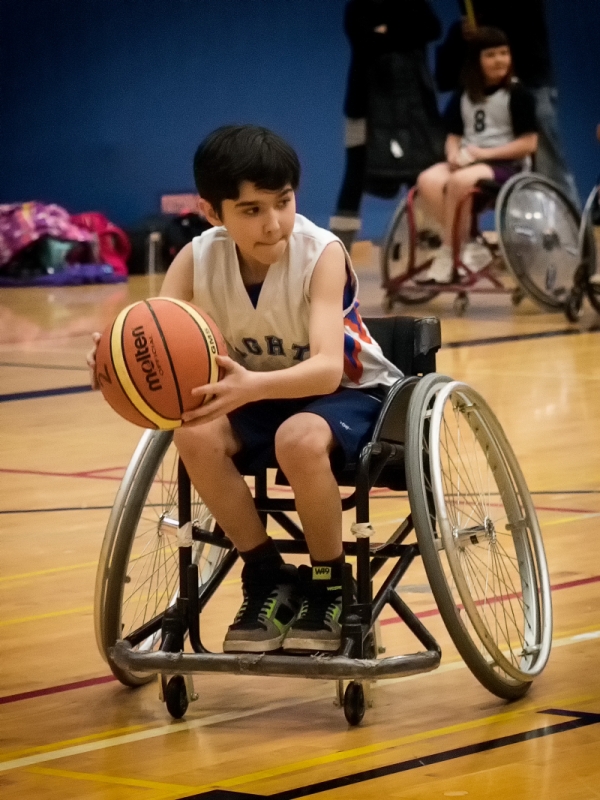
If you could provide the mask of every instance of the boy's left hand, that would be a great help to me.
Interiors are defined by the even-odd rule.
[[[198,387],[192,390],[192,395],[200,400],[203,395],[209,398],[202,406],[184,413],[181,418],[185,424],[199,424],[212,421],[219,417],[227,414],[245,404],[260,399],[257,395],[257,387],[256,374],[246,369],[229,357],[217,355],[216,361],[225,374],[217,383],[213,383]]]

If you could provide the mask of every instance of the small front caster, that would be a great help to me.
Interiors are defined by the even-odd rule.
[[[582,291],[573,288],[567,297],[564,308],[565,314],[568,320],[573,323],[577,322],[581,316],[583,308],[583,295]]]
[[[362,684],[351,680],[347,687],[344,696],[344,714],[349,725],[355,726],[361,723],[365,713],[365,699],[364,690]]]
[[[456,297],[454,301],[453,306],[455,312],[458,316],[462,316],[466,311],[469,305],[469,299],[467,294],[461,291]]]
[[[523,300],[525,295],[521,287],[517,287],[512,290],[511,296],[511,302],[514,307],[518,307]]]
[[[185,680],[182,675],[175,675],[170,678],[164,690],[164,699],[168,710],[171,716],[175,719],[181,719],[185,714],[188,708],[189,702]]]

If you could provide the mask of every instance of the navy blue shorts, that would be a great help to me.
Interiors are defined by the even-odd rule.
[[[372,390],[342,389],[332,394],[306,398],[267,400],[245,405],[229,414],[229,421],[235,433],[242,443],[242,450],[233,459],[241,473],[252,474],[276,464],[274,443],[276,431],[285,420],[301,412],[315,413],[329,424],[338,446],[332,453],[332,462],[336,469],[351,463],[355,463],[362,448],[369,440],[380,412],[385,392],[381,386]]]

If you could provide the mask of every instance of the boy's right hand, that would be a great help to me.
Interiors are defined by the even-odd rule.
[[[86,355],[86,360],[89,370],[90,381],[92,389],[96,390],[100,388],[96,378],[95,372],[96,360],[95,358],[98,345],[102,335],[98,332],[92,333],[93,347]]]

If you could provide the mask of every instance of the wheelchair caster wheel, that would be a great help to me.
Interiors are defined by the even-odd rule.
[[[519,306],[523,299],[524,299],[525,295],[523,291],[519,286],[512,291],[511,296],[511,301],[513,306],[515,307]]]
[[[460,292],[456,297],[453,303],[453,307],[455,312],[458,316],[462,316],[466,311],[469,305],[469,299],[466,293]]]
[[[382,302],[382,308],[385,313],[390,313],[394,310],[395,300],[394,295],[386,294]]]
[[[184,677],[180,675],[174,675],[167,683],[164,694],[165,703],[170,714],[174,719],[181,719],[185,714],[189,704],[186,686]]]
[[[583,295],[581,291],[572,290],[566,299],[564,308],[565,314],[568,320],[573,323],[577,322],[581,316],[583,307]]]
[[[344,696],[344,714],[349,725],[354,726],[359,725],[364,716],[366,708],[364,690],[362,684],[352,681],[347,686]]]

